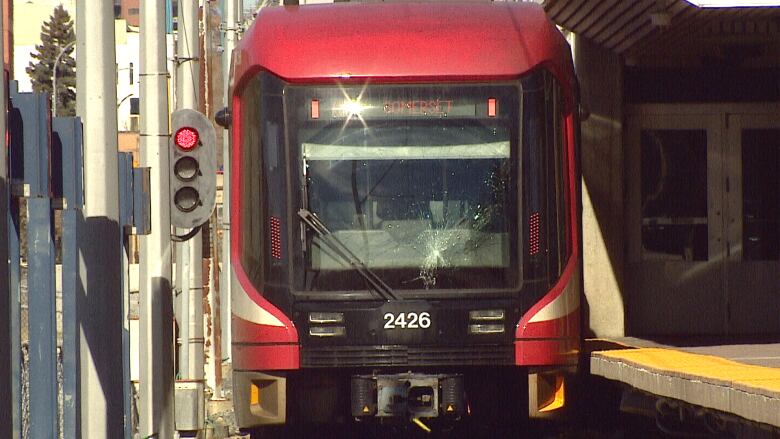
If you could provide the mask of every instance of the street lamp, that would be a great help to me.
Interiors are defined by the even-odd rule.
[[[52,95],[52,117],[56,117],[57,113],[57,69],[63,55],[74,45],[76,41],[72,41],[63,47],[55,60],[53,68]]]

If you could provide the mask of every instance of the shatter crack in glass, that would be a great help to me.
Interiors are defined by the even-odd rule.
[[[452,248],[454,244],[451,239],[452,235],[450,234],[445,235],[442,230],[430,230],[424,242],[426,252],[420,270],[420,275],[419,277],[422,281],[425,289],[435,288],[436,282],[436,276],[439,269],[452,266],[444,256],[448,250]]]
[[[432,223],[426,231],[420,235],[424,253],[418,279],[422,281],[425,289],[435,288],[438,274],[443,270],[456,267],[478,264],[480,247],[489,247],[492,243],[488,242],[495,238],[494,234],[490,233],[490,227],[503,216],[504,206],[502,196],[506,183],[502,169],[494,169],[484,183],[490,188],[495,199],[492,203],[486,206],[481,204],[475,205],[472,212],[468,212],[458,220],[446,222],[436,228]]]

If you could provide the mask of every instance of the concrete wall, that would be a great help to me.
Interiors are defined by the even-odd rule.
[[[585,114],[581,134],[583,186],[583,242],[585,305],[585,337],[616,337],[625,335],[625,313],[624,302],[625,284],[624,261],[625,249],[624,204],[623,103],[623,71],[621,59],[612,53],[599,47],[583,38],[575,36],[569,39],[573,46],[575,64],[581,87],[581,96]]]

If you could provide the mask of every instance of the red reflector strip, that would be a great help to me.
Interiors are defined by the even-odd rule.
[[[489,98],[488,101],[488,117],[496,117],[497,115],[497,99],[493,98]]]
[[[311,118],[314,119],[318,119],[320,116],[319,104],[319,100],[313,99],[311,102]]]
[[[281,234],[281,227],[280,220],[275,217],[270,217],[271,241],[271,256],[275,259],[282,259]]]
[[[540,251],[540,213],[534,213],[530,216],[529,225],[529,255],[537,255]]]

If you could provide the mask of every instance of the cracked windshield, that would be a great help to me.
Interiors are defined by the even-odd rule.
[[[341,290],[366,289],[364,280],[356,274],[354,264],[327,245],[326,239],[339,240],[357,259],[394,289],[501,288],[514,286],[516,275],[516,242],[517,193],[515,157],[518,118],[518,86],[371,86],[359,88],[293,88],[292,98],[298,110],[297,145],[301,155],[304,207],[316,215],[332,234],[325,238],[307,229],[304,242],[306,290]]]

